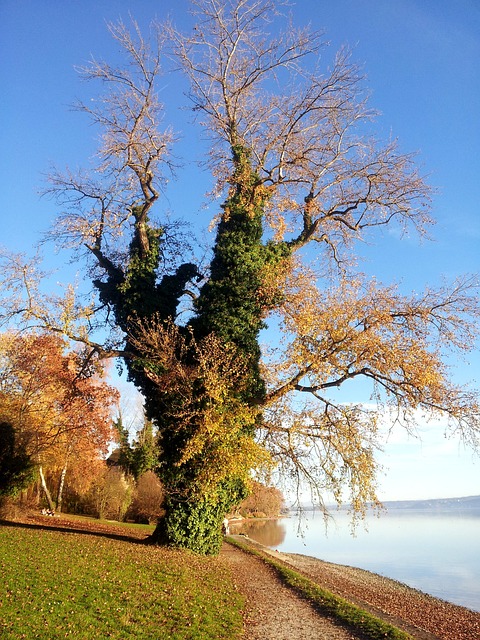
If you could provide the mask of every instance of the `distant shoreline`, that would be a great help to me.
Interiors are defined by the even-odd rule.
[[[461,497],[451,498],[441,498],[414,500],[381,501],[381,505],[387,509],[397,510],[426,509],[438,510],[442,508],[461,510],[480,510],[480,495]],[[291,509],[292,513],[300,510],[307,511],[319,511],[319,508],[309,503]],[[338,506],[333,504],[326,506],[327,511],[333,512],[338,511],[344,512],[350,510],[349,505]],[[367,508],[373,511],[376,509],[375,505],[369,504]]]

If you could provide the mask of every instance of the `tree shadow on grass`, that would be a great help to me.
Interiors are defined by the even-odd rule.
[[[108,530],[104,530],[97,528],[93,524],[92,528],[85,528],[74,523],[68,525],[64,522],[56,524],[53,521],[52,524],[38,521],[34,522],[29,522],[0,519],[0,526],[5,526],[33,530],[54,531],[62,533],[71,533],[89,536],[101,537],[136,544],[145,545],[149,544],[150,535],[146,533],[144,539],[134,536],[130,536],[126,533],[118,533]]]

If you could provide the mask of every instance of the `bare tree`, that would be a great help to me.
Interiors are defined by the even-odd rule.
[[[423,234],[432,220],[428,214],[429,188],[419,174],[412,154],[400,154],[394,141],[382,146],[373,138],[371,124],[376,114],[368,106],[361,72],[346,50],[339,51],[328,70],[324,70],[321,54],[326,48],[322,33],[288,26],[284,33],[267,34],[278,2],[259,0],[253,2],[197,2],[199,23],[190,39],[173,33],[178,55],[190,80],[193,107],[212,141],[210,165],[220,181],[219,188],[230,185],[233,168],[232,148],[240,147],[248,152],[249,170],[255,178],[251,197],[266,197],[265,216],[277,241],[283,239],[295,250],[312,241],[324,243],[335,260],[350,251],[353,241],[361,239],[370,228],[397,222],[405,229],[411,226]]]

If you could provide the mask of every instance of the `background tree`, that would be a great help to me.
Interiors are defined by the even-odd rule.
[[[64,354],[65,344],[59,336],[48,334],[21,334],[7,333],[0,336],[0,415],[14,426],[18,442],[37,467],[44,492],[50,509],[61,509],[63,488],[67,471],[74,464],[80,465],[87,460],[91,461],[105,452],[114,435],[111,426],[111,411],[118,398],[118,392],[101,378],[104,374],[99,364],[91,360],[86,364],[80,354],[73,352]],[[46,483],[47,471],[51,480],[55,482],[55,495]]]
[[[133,499],[128,512],[128,516],[139,522],[147,522],[155,525],[163,514],[163,509],[162,505],[164,497],[164,492],[160,481],[153,471],[147,471],[138,478],[135,490],[134,489]]]
[[[102,476],[105,470],[105,459],[103,457],[83,457],[75,460],[74,464],[71,464],[65,477],[62,500],[62,512],[74,514],[82,514],[87,513],[86,508],[88,501],[89,492]],[[58,472],[54,472],[51,481],[54,487],[58,481]]]
[[[246,499],[239,505],[238,510],[241,515],[245,517],[249,516],[260,517],[276,517],[280,515],[285,506],[285,500],[281,491],[275,487],[271,486],[267,486],[261,483],[253,481],[250,492]]]
[[[132,474],[132,456],[133,454],[130,442],[130,437],[128,428],[124,425],[121,411],[118,416],[113,422],[114,427],[117,432],[117,436],[118,446],[109,457],[109,463],[113,462],[124,470],[128,474]]]
[[[119,446],[114,453],[116,457],[116,463],[128,474],[132,475],[136,481],[144,474],[149,471],[154,470],[158,464],[158,452],[153,423],[145,417],[143,427],[138,430],[133,443],[130,443],[130,437],[128,429],[124,426],[121,414],[118,417],[114,422],[115,429],[118,431]]]
[[[154,426],[151,420],[145,418],[143,427],[137,432],[136,437],[133,443],[133,447],[132,474],[136,480],[148,472],[153,472],[158,464],[158,454]]]
[[[23,446],[17,444],[15,431],[12,425],[7,422],[0,422],[0,499],[5,496],[17,495],[15,494],[29,485],[34,480],[34,465],[30,457],[26,452]]]
[[[109,467],[105,465],[102,474],[97,477],[91,487],[85,499],[85,506],[88,512],[100,519],[124,520],[133,498],[134,486],[133,480],[131,476],[126,476],[120,468],[116,467]]]
[[[356,513],[374,499],[379,418],[390,405],[396,420],[411,430],[417,411],[442,413],[470,444],[477,445],[479,408],[476,394],[454,386],[443,363],[448,349],[471,349],[477,327],[476,280],[467,278],[438,290],[404,297],[393,287],[365,280],[356,265],[355,246],[387,225],[424,235],[429,225],[429,190],[410,155],[401,152],[394,140],[382,145],[373,134],[374,112],[368,107],[362,75],[345,50],[322,68],[323,34],[288,24],[282,33],[273,25],[279,4],[271,0],[193,1],[198,23],[189,37],[168,26],[154,28],[150,42],[143,38],[135,24],[131,34],[122,23],[111,27],[111,33],[127,54],[128,65],[119,69],[95,60],[83,72],[86,78],[102,82],[108,90],[101,100],[77,105],[104,129],[98,163],[90,173],[53,173],[50,191],[64,208],[52,234],[61,244],[87,254],[101,305],[69,306],[77,322],[58,323],[53,312],[44,309],[33,294],[30,273],[10,259],[12,300],[18,294],[15,283],[28,285],[30,294],[22,297],[22,314],[86,343],[101,356],[124,356],[130,377],[144,395],[147,414],[157,426],[166,515],[157,528],[154,539],[215,554],[221,542],[220,523],[224,513],[243,498],[250,471],[276,460],[298,483],[307,482],[320,502],[326,489],[341,502],[345,489]],[[163,112],[154,87],[160,73],[161,51],[167,40],[190,82],[193,111],[211,143],[208,162],[216,181],[215,193],[223,199],[209,271],[181,258],[186,252],[180,231],[152,217],[171,165],[172,131],[159,128]],[[332,390],[355,378],[370,383],[378,410],[336,402]],[[282,334],[277,350],[262,359],[258,334],[270,323]],[[117,330],[107,342],[94,342],[95,312]],[[195,302],[184,322],[186,300]]]

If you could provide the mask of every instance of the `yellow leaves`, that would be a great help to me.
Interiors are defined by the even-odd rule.
[[[78,318],[76,306],[76,299],[74,286],[70,284],[67,287],[66,293],[64,297],[64,303],[61,309],[60,318],[60,326],[64,335],[69,335],[73,325]]]
[[[439,401],[446,388],[445,368],[442,362],[442,349],[450,337],[451,328],[456,326],[454,309],[441,308],[437,296],[426,295],[420,298],[400,296],[394,287],[379,287],[375,281],[365,284],[361,280],[343,281],[335,288],[320,292],[313,274],[304,269],[297,269],[287,280],[284,299],[281,309],[286,346],[277,366],[276,377],[270,380],[270,385],[285,393],[301,385],[318,390],[341,384],[348,379],[361,376],[368,379],[384,393],[413,406],[434,397]],[[270,397],[277,393],[273,390]]]
[[[258,418],[258,410],[247,407],[242,403],[236,401],[214,404],[204,412],[196,426],[195,432],[189,440],[177,465],[182,466],[191,460],[195,460],[197,489],[200,494],[207,495],[216,488],[221,481],[227,478],[235,477],[244,479],[248,477],[250,470],[265,466],[269,463],[269,454],[259,445],[255,442],[253,435]]]
[[[284,334],[282,346],[264,367],[269,390],[265,414],[264,441],[283,473],[309,485],[315,494],[324,489],[341,502],[345,486],[349,491],[349,499],[354,510],[361,512],[367,500],[375,501],[376,449],[377,420],[385,405],[391,406],[397,419],[408,429],[414,426],[419,407],[427,414],[439,412],[447,416],[465,441],[478,446],[479,420],[478,399],[452,384],[443,360],[446,346],[454,347],[463,339],[467,343],[475,333],[467,314],[475,309],[475,300],[469,298],[472,283],[455,283],[450,290],[428,291],[420,296],[401,296],[395,286],[381,287],[375,281],[343,280],[335,287],[322,290],[315,273],[292,263],[293,268],[285,281],[284,297],[279,310]],[[352,378],[368,382],[375,408],[347,406],[334,401],[335,395],[330,392]]]
[[[171,408],[172,429],[183,434],[185,441],[176,464],[179,469],[188,465],[195,468],[195,486],[190,486],[189,491],[208,497],[214,494],[222,480],[233,477],[246,479],[251,470],[269,464],[269,454],[255,442],[254,436],[260,419],[260,408],[248,406],[240,397],[246,383],[248,368],[245,358],[241,356],[233,344],[223,343],[214,333],[197,342],[190,333],[186,335],[172,323],[164,323],[158,317],[146,321],[136,320],[132,342],[147,362],[146,366],[156,370],[150,377],[163,392],[172,393],[182,398],[181,406]]]
[[[273,238],[275,242],[282,242],[288,233],[291,233],[294,229],[291,223],[287,222],[286,218],[282,213],[281,208],[278,202],[274,202],[276,206],[268,207],[265,214],[265,218],[267,223],[273,231]]]
[[[225,344],[212,333],[196,345],[196,353],[200,375],[207,394],[213,402],[219,402],[227,398],[233,391],[237,393],[243,389],[244,378],[247,373],[247,364],[244,358],[240,356],[237,350],[233,344]]]
[[[209,396],[208,407],[196,416],[195,430],[186,444],[181,458],[178,463],[180,467],[193,460],[195,461],[196,490],[199,494],[207,496],[214,492],[222,480],[234,477],[246,480],[252,469],[268,466],[270,459],[269,454],[253,438],[259,418],[259,410],[248,406],[232,397],[232,390],[225,390],[215,398]],[[214,387],[219,390],[222,385],[220,379]]]
[[[346,489],[353,510],[361,514],[366,502],[376,502],[375,488],[378,469],[374,454],[378,446],[378,429],[376,412],[364,406],[326,402],[299,407],[295,399],[289,402],[285,396],[276,403],[281,405],[277,412],[277,404],[268,409],[265,416],[265,438],[283,477],[288,477],[304,491],[309,486],[314,494],[323,491],[340,503],[344,501]]]

